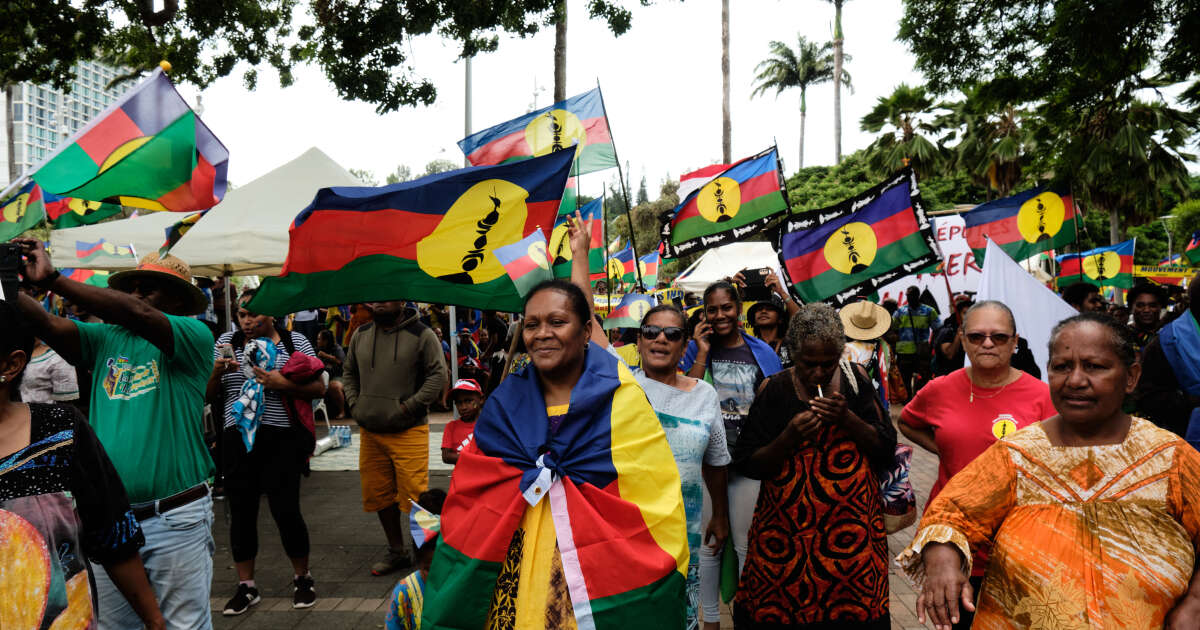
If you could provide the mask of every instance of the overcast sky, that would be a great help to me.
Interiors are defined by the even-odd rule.
[[[660,0],[648,8],[632,2],[633,28],[617,39],[602,21],[589,20],[583,0],[569,1],[568,96],[584,92],[600,81],[619,158],[631,165],[633,187],[645,173],[653,197],[661,180],[721,160],[720,0]],[[316,145],[345,167],[371,170],[380,179],[403,163],[419,174],[432,159],[463,160],[456,143],[464,136],[464,79],[455,44],[430,36],[412,42],[410,64],[436,84],[439,96],[434,104],[377,116],[371,104],[341,101],[317,68],[299,67],[295,86],[282,90],[272,72],[261,70],[258,89],[245,91],[238,71],[203,91],[203,119],[230,150],[230,182],[244,184]],[[734,159],[753,154],[777,140],[788,173],[797,168],[799,92],[792,90],[751,99],[755,66],[766,57],[771,39],[795,45],[797,33],[818,42],[832,40],[833,5],[820,0],[740,0],[731,3],[731,108]],[[902,9],[900,0],[861,0],[845,4],[843,24],[854,92],[842,91],[844,154],[865,147],[872,138],[858,129],[858,119],[900,82],[923,83],[906,48],[894,39]],[[553,77],[553,28],[529,39],[503,37],[498,50],[473,61],[473,130],[477,131],[525,113],[536,98],[538,108],[551,104]],[[812,165],[833,163],[832,86],[827,84],[809,89],[805,164]],[[582,193],[598,195],[605,181],[615,181],[616,170],[581,177]],[[193,103],[196,89],[180,85],[181,90]]]

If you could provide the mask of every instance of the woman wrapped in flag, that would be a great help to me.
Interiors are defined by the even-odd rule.
[[[729,533],[726,467],[731,459],[727,447],[724,425],[716,391],[710,383],[678,373],[678,365],[686,347],[686,316],[675,305],[663,304],[651,308],[640,318],[636,348],[639,364],[634,372],[664,430],[680,474],[687,521],[689,556],[686,588],[687,600],[687,630],[697,630],[701,624],[699,553],[703,545],[712,553],[721,552]],[[569,226],[574,259],[572,282],[590,294],[586,253],[588,245],[588,237],[577,217]],[[617,355],[601,329],[593,326],[592,342]],[[708,618],[710,623],[719,623],[719,611]],[[715,500],[706,502],[703,497],[705,488]]]
[[[426,586],[422,629],[525,630],[536,628],[682,628],[685,622],[684,582],[689,560],[685,514],[679,476],[668,441],[641,387],[621,361],[589,342],[593,323],[587,298],[578,287],[565,280],[549,280],[533,288],[526,298],[522,336],[532,362],[526,370],[508,376],[489,398],[475,424],[475,441],[461,452],[442,515],[442,536]]]

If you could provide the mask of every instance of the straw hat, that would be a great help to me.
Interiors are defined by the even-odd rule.
[[[171,314],[180,315],[193,315],[205,311],[208,306],[208,297],[193,283],[189,265],[171,254],[161,258],[157,252],[152,252],[141,259],[135,269],[117,272],[109,276],[108,283],[111,288],[127,292],[131,281],[143,278],[150,278],[165,281],[185,300],[180,312]]]
[[[887,310],[881,306],[865,299],[845,306],[840,310],[839,314],[843,324],[846,336],[852,339],[865,341],[877,339],[887,332],[891,324],[891,319]]]

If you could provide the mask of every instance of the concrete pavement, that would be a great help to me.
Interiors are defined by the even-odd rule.
[[[383,628],[390,591],[402,574],[383,577],[372,576],[368,568],[383,556],[387,544],[375,515],[362,512],[356,466],[357,456],[353,448],[330,451],[313,459],[314,473],[302,482],[302,510],[309,529],[311,541],[311,571],[316,582],[317,604],[308,610],[291,609],[292,573],[264,498],[259,515],[259,550],[255,580],[264,600],[242,616],[224,618],[220,612],[226,600],[233,595],[237,582],[229,546],[229,520],[226,502],[216,501],[214,535],[216,545],[212,599],[214,628],[218,630],[238,629],[378,629]],[[915,607],[916,595],[907,581],[892,569],[890,605],[893,629],[923,628],[916,620]],[[449,414],[437,414],[431,418],[431,456],[430,487],[448,489],[450,468],[440,463],[441,430],[449,420]],[[914,454],[912,475],[918,498],[918,506],[921,510],[936,477],[937,457],[917,448]],[[889,548],[893,558],[912,540],[914,526],[889,537]],[[722,628],[733,628],[727,610],[723,611]]]

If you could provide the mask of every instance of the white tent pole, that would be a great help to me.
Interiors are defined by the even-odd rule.
[[[228,331],[235,331],[232,316],[232,269],[230,265],[225,265],[224,274],[225,311],[227,327]]]

